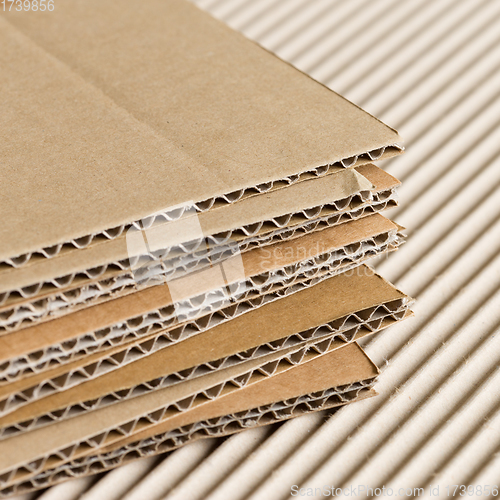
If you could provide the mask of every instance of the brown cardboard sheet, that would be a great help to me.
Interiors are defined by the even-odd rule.
[[[20,495],[39,489],[54,486],[64,481],[111,470],[135,460],[173,451],[184,445],[196,442],[200,439],[224,437],[265,425],[270,425],[318,411],[334,411],[347,404],[351,404],[377,395],[376,391],[369,388],[368,382],[361,387],[337,393],[334,388],[323,391],[321,395],[304,395],[291,401],[279,402],[246,411],[246,415],[227,415],[217,419],[220,423],[215,424],[211,421],[204,421],[188,427],[175,430],[128,446],[103,455],[84,457],[77,460],[46,471],[26,481],[22,481],[0,490],[0,498],[5,498],[15,494]]]
[[[215,399],[206,404],[177,415],[146,430],[134,433],[109,447],[102,448],[100,452],[105,453],[117,448],[179,427],[229,414],[241,412],[256,407],[301,396],[301,395],[352,384],[364,380],[374,379],[378,373],[378,369],[362,350],[356,342],[331,351],[307,363],[295,366],[292,369],[269,378],[256,385],[250,385],[228,394]]]
[[[166,421],[179,413],[204,406],[214,398],[220,398],[239,389],[227,384],[213,397],[196,397],[187,398],[186,403],[175,406],[174,402],[184,395],[195,394],[202,388],[210,387],[211,374],[196,381],[190,381],[170,389],[170,396],[162,398],[162,402],[152,401],[151,394],[130,400],[115,406],[106,408],[57,424],[58,433],[54,434],[51,427],[39,429],[9,439],[3,445],[4,455],[0,457],[0,469],[3,473],[0,477],[0,484],[4,486],[29,478],[43,470],[47,470],[74,459],[91,454],[95,449],[109,447],[115,442],[121,441],[127,436],[150,428],[159,421]],[[332,371],[346,384],[375,377],[379,371],[358,347],[353,345],[354,349],[344,350],[336,365],[329,359],[328,370],[320,370],[319,381],[324,383],[327,371]],[[248,379],[243,385],[248,387],[254,384],[258,386],[267,378],[261,373],[254,371],[257,377]],[[306,364],[326,354],[322,353],[313,355],[301,361]],[[139,418],[152,408],[157,408],[156,417],[149,413],[149,418]],[[273,377],[292,369],[281,364],[282,369],[275,371]],[[235,367],[226,371],[233,372],[231,376],[234,380]],[[158,413],[158,407],[162,403],[163,412]],[[342,376],[343,371],[350,373],[350,377]],[[291,393],[292,386],[286,383]],[[312,380],[305,380],[303,386]],[[354,360],[348,360],[352,355]]]
[[[202,249],[202,258],[196,262],[174,268],[155,258],[147,267],[148,278],[143,274],[139,284],[135,273],[130,267],[128,260],[118,265],[105,266],[91,271],[36,285],[35,290],[31,287],[1,294],[0,301],[4,303],[0,316],[0,334],[30,325],[30,321],[36,322],[73,312],[85,306],[98,304],[128,294],[137,290],[163,283],[179,273],[184,276],[193,271],[193,265],[199,270],[224,261],[227,257],[228,250],[233,254],[236,249],[230,238],[228,245],[221,245],[225,254],[210,255]],[[238,243],[239,252],[243,253],[259,247],[290,240],[343,223],[363,218],[395,205],[394,191],[377,192],[374,198],[374,203],[351,212],[323,216],[322,212],[318,218],[304,222],[291,228],[282,228],[263,237],[249,238],[243,243]],[[239,263],[238,268],[243,264]]]
[[[87,362],[84,369],[79,362],[68,367],[69,372],[77,370],[80,377],[84,375],[88,378],[92,378],[123,365],[134,361],[182,340],[210,329],[272,302],[315,285],[326,279],[352,268],[356,263],[349,266],[332,266],[323,263],[318,267],[285,280],[269,284],[260,289],[249,289],[234,303],[226,299],[204,306],[198,315],[198,302],[191,312],[194,319],[176,317],[174,306],[144,314],[125,323],[119,323],[110,328],[87,333],[68,341],[49,345],[41,350],[31,351],[20,356],[11,358],[1,365],[1,384],[9,383],[26,378],[35,373],[45,372],[59,365],[65,365],[84,357]],[[384,303],[374,315],[386,314],[393,315],[408,305],[404,301],[400,303]],[[63,387],[59,382],[58,389]]]
[[[93,305],[97,305],[147,287],[170,282],[170,278],[160,274],[149,278],[144,282],[141,278],[139,285],[134,272],[129,270],[124,274],[107,279],[99,280],[79,288],[54,294],[44,299],[36,300],[23,304],[17,304],[1,313],[0,330],[4,334],[48,320],[60,317]],[[369,257],[396,250],[406,239],[404,228],[398,225],[398,232],[389,231],[323,255],[316,256],[303,262],[306,276],[310,278],[313,265],[315,275],[325,272],[336,274],[361,263]],[[252,287],[256,287],[263,293],[270,291],[270,286],[277,290],[279,283],[273,282],[281,279],[282,286],[287,286],[304,278],[296,263],[283,269],[266,273],[234,283],[231,288],[237,302],[248,299]],[[204,312],[208,312],[207,307],[216,295],[221,298],[222,289],[197,296],[196,301],[203,306]],[[329,221],[315,220],[305,231],[301,230],[298,237],[330,227]],[[221,275],[220,269],[227,271],[227,260],[219,260],[216,283],[225,288],[228,276]],[[196,270],[197,274],[214,273],[205,263],[199,263]],[[243,265],[240,259],[230,259],[234,264],[234,270],[244,276]],[[184,279],[194,271],[191,266],[189,272],[183,273]],[[166,320],[165,309],[162,309],[161,320]],[[193,310],[189,315],[183,314],[182,318],[192,317]],[[72,351],[81,347],[75,344],[71,347]],[[179,279],[176,283],[176,293],[179,292]],[[69,345],[65,345],[64,351],[68,354]],[[6,368],[2,363],[0,371],[4,372]],[[284,241],[290,241],[287,234]],[[55,350],[51,356],[57,356]],[[245,289],[243,296],[241,286]],[[196,299],[188,301],[194,303]],[[32,360],[27,364],[32,364]]]
[[[56,398],[51,398],[50,394],[60,394],[59,390],[75,392],[75,383],[98,379],[113,370],[117,373],[127,364],[123,362],[114,364],[114,357],[108,358],[103,356],[99,362],[102,365],[111,365],[111,369],[91,371],[87,366],[77,372],[73,371],[63,378],[59,378],[56,382],[50,381],[39,386],[15,395],[24,403],[33,403],[3,417],[0,432],[0,440],[5,438],[107,406],[135,396],[187,381],[249,360],[262,358],[271,352],[290,352],[290,348],[299,351],[309,342],[325,339],[332,348],[339,348],[346,344],[386,328],[413,315],[406,304],[394,310],[383,306],[374,309],[373,314],[365,320],[352,315],[339,321],[340,325],[337,329],[331,323],[252,348],[217,360],[206,362],[178,372],[164,375],[153,380],[146,380],[129,389],[105,394],[91,400],[81,401],[55,411],[51,410],[23,420],[25,414],[34,409],[50,406]],[[143,358],[146,354],[135,357],[132,361]],[[137,351],[140,349],[129,348],[126,353],[133,349]],[[43,398],[41,402],[37,401],[37,397]],[[90,377],[85,370],[92,372]],[[64,383],[56,384],[63,379]]]
[[[176,416],[145,431],[139,431],[108,447],[99,449],[96,455],[89,455],[49,471],[16,488],[18,493],[37,487],[47,486],[71,477],[76,477],[109,469],[138,458],[165,452],[205,437],[225,436],[246,429],[292,418],[311,412],[334,408],[374,396],[376,392],[371,387],[378,372],[375,366],[364,366],[363,352],[357,344],[324,355],[285,372],[260,382],[258,386],[245,387]],[[356,370],[341,372],[335,368],[342,364],[342,357],[351,368],[356,364]],[[301,394],[301,389],[310,393]]]
[[[134,394],[129,389],[146,382],[157,380],[148,390],[178,382],[193,375],[188,369],[206,364],[196,375],[212,370],[228,358],[227,362],[236,362],[255,355],[254,348],[267,343],[272,350],[271,344],[281,339],[287,339],[301,331],[299,338],[304,340],[331,334],[339,335],[338,340],[341,344],[349,339],[343,338],[342,333],[372,320],[376,321],[376,329],[384,316],[402,319],[410,302],[408,298],[365,266],[361,266],[361,272],[350,276],[346,273],[326,280],[312,287],[262,307],[194,336],[123,365],[127,360],[126,353],[130,348],[115,348],[115,352],[123,352],[114,358],[106,353],[94,355],[18,381],[0,388],[4,416],[0,420],[1,427],[42,416],[54,410],[75,406],[74,411],[86,411],[112,399],[119,400]],[[85,379],[96,375],[97,361],[100,355],[108,360],[107,372],[90,380]],[[296,316],[297,308],[301,308],[302,315]],[[369,333],[374,329],[366,328],[363,334]],[[231,356],[246,351],[247,355]],[[113,397],[103,397],[112,393]]]
[[[168,288],[158,286],[83,311],[43,324],[4,336],[0,339],[4,361],[27,352],[32,352],[68,340],[76,338],[79,334],[83,335],[98,331],[129,319],[135,321],[143,314],[154,311],[171,304]],[[366,299],[357,302],[358,294],[365,297],[369,295],[367,286],[383,284],[386,297],[394,298],[394,288],[380,277],[374,275],[368,267],[364,266],[350,276],[338,276],[328,282],[334,297],[338,296],[347,307],[347,312],[366,308],[387,300],[375,295],[366,304]],[[303,291],[300,297],[315,293]],[[291,258],[288,254],[283,254],[285,259]],[[381,220],[384,225],[386,220]],[[294,257],[292,253],[292,262]]]
[[[122,350],[137,346],[146,355],[157,350],[156,346],[145,349],[144,341],[154,344],[158,343],[160,349],[215,327],[265,305],[311,287],[334,275],[327,270],[318,276],[303,279],[258,293],[252,292],[241,301],[207,314],[197,319],[172,326],[161,321],[161,315],[156,321],[136,330],[131,328],[122,335],[115,335],[112,329],[97,330],[90,335],[86,334],[76,339],[79,349],[74,352],[70,352],[68,358],[61,356],[54,357],[45,364],[39,364],[34,363],[24,370],[20,368],[21,374],[19,378],[14,374],[12,379],[5,371],[2,382],[23,391],[34,383],[44,382],[45,378],[51,379],[69,371],[77,370],[80,374],[82,365],[80,360],[84,355],[86,361],[92,366],[93,362],[101,359],[104,351],[110,358]],[[68,348],[67,342],[52,344],[43,350],[49,355],[52,349],[57,347]],[[91,375],[98,376],[102,369],[100,364],[90,371],[84,368],[84,372],[88,372],[87,376]],[[18,360],[20,366],[23,358],[12,358],[5,363],[11,364]],[[90,341],[91,348],[85,346],[85,340]]]
[[[238,198],[244,190],[339,162],[372,151],[371,157],[381,155],[386,147],[401,141],[397,133],[359,108],[183,0],[146,0],[138,13],[135,1],[62,2],[48,15],[41,12],[6,12],[0,21],[3,104],[0,114],[0,128],[10,131],[11,141],[3,141],[0,153],[9,168],[2,171],[1,185],[7,187],[1,200],[0,258],[4,260],[96,233],[140,219],[161,210],[190,200],[210,206],[216,197],[221,204]]]
[[[267,378],[286,371],[299,364],[306,363],[338,347],[327,338],[307,343],[298,351],[289,348],[269,354],[265,358],[249,360],[219,372],[209,373],[204,376],[137,397],[123,401],[118,405],[107,406],[57,423],[57,433],[53,432],[52,426],[38,428],[12,437],[2,442],[3,453],[0,457],[0,486],[20,480],[51,467],[88,454],[93,449],[110,445],[132,433],[143,430],[180,412],[186,411],[245,386],[259,383]]]
[[[262,249],[255,249],[224,261],[225,269],[233,263],[243,268],[234,277],[226,272],[227,283],[244,282],[242,274],[247,280],[246,287],[255,286],[251,279],[263,284],[268,281],[281,270],[289,274],[293,272],[290,266],[303,262],[305,272],[308,262],[322,255],[324,260],[345,259],[355,261],[365,251],[371,254],[378,250],[383,251],[388,245],[396,248],[401,240],[398,226],[380,215],[375,214],[366,217],[306,235],[292,240],[278,243]],[[83,319],[86,331],[107,326],[145,312],[154,310],[172,303],[168,283],[147,290],[143,289],[126,298],[119,298],[105,304],[92,306],[91,313],[79,312],[80,316],[91,316],[94,320]],[[13,355],[12,346],[21,346],[27,342],[33,351],[43,347],[49,339],[47,332],[65,329],[71,324],[76,337],[81,331],[70,317],[65,321],[61,318],[37,329],[28,328],[25,332],[16,331],[0,339],[0,361],[7,359]],[[192,272],[183,278],[183,294],[187,297],[195,297],[219,287],[216,279],[207,272]],[[28,327],[40,317],[28,315],[25,304],[16,308],[3,310],[5,317],[2,328],[4,334],[22,327]],[[51,309],[42,318],[50,320],[55,308],[50,301],[46,306]],[[54,343],[63,340],[51,334],[49,342]],[[96,322],[98,317],[107,322],[100,324]],[[121,315],[116,316],[116,311],[121,311]],[[67,315],[73,311],[65,309]],[[17,355],[25,351],[21,348]]]
[[[22,330],[7,336],[6,343],[0,342],[7,357],[0,367],[0,383],[11,382],[30,374],[49,369],[57,364],[66,363],[76,358],[141,338],[141,350],[149,351],[161,348],[158,344],[174,342],[222,323],[263,305],[311,286],[323,280],[351,269],[375,255],[379,255],[396,250],[404,240],[398,225],[398,233],[393,229],[325,254],[317,247],[298,247],[297,257],[305,258],[299,262],[249,277],[232,285],[234,292],[231,300],[227,297],[223,283],[222,288],[199,293],[201,283],[197,284],[196,294],[188,293],[188,298],[178,302],[179,286],[176,291],[176,306],[170,302],[153,310],[149,309],[134,317],[128,316],[112,325],[84,332],[72,337],[41,345],[36,343],[37,335],[28,335]],[[262,256],[267,259],[266,265],[274,260],[288,261],[294,253],[269,252]],[[156,337],[155,346],[143,341]],[[23,336],[26,340],[23,352]],[[189,292],[189,282],[185,291]],[[12,350],[16,345],[19,351]]]

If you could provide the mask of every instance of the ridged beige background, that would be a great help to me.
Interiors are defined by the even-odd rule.
[[[320,487],[324,485],[408,488],[440,485],[441,497],[446,497],[446,485],[492,485],[500,483],[500,55],[500,0],[197,0],[198,5],[399,130],[406,140],[407,154],[381,166],[405,182],[400,190],[400,207],[388,215],[408,228],[409,242],[395,254],[377,264],[377,269],[416,299],[415,318],[376,337],[366,345],[367,352],[384,370],[376,387],[380,396],[343,409],[331,416],[320,413],[275,426],[248,431],[225,440],[204,440],[176,451],[168,456],[139,461],[104,475],[62,484],[46,491],[18,498],[107,500],[204,499],[278,499],[290,497],[291,486]]]

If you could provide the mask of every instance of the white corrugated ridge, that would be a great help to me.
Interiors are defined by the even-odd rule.
[[[196,3],[334,89],[399,130],[407,142],[407,154],[382,166],[402,180],[400,208],[391,213],[410,231],[409,241],[399,252],[380,262],[377,270],[418,299],[415,307],[416,317],[377,336],[366,348],[377,364],[389,363],[376,386],[380,396],[346,407],[325,420],[325,413],[313,414],[264,431],[244,433],[224,441],[208,440],[172,453],[157,468],[158,472],[176,469],[175,479],[153,471],[127,495],[112,498],[176,498],[177,493],[189,491],[189,499],[288,498],[291,485],[308,486],[365,484],[374,488],[381,485],[424,486],[454,484],[493,485],[500,481],[498,365],[500,361],[499,333],[500,231],[498,140],[500,53],[500,3],[494,0],[417,0],[409,3],[392,0],[293,0],[200,0]],[[225,473],[199,480],[206,463],[209,471],[221,469]],[[98,484],[86,492],[85,500],[99,499]],[[118,480],[119,469],[107,474],[106,481]],[[128,471],[140,465],[130,463]]]

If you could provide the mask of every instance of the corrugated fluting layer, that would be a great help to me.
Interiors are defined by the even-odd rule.
[[[343,487],[393,487],[394,496],[406,496],[410,489],[440,485],[440,496],[447,497],[447,485],[494,485],[500,483],[500,141],[500,0],[197,0],[198,5],[399,130],[405,139],[407,153],[383,166],[403,181],[399,207],[388,215],[408,228],[409,241],[400,251],[377,263],[377,269],[417,300],[414,319],[392,328],[366,344],[367,353],[384,369],[376,388],[381,395],[330,414],[317,413],[276,426],[251,430],[224,440],[203,440],[164,457],[142,460],[104,475],[67,483],[25,498],[102,500],[207,499],[278,499],[290,497],[293,484],[301,488]],[[484,490],[476,489],[475,497],[488,498]]]

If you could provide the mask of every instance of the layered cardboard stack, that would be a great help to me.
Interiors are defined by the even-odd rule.
[[[368,258],[395,250],[403,241],[402,228],[379,213],[396,203],[397,180],[372,163],[401,153],[398,134],[365,112],[182,0],[134,2],[100,2],[90,0],[63,3],[50,13],[9,11],[0,20],[2,94],[0,124],[10,135],[0,146],[2,184],[0,242],[0,495],[5,496],[117,466],[129,460],[169,450],[202,437],[222,435],[370,397],[378,370],[355,341],[410,316],[411,300],[364,264]]]

